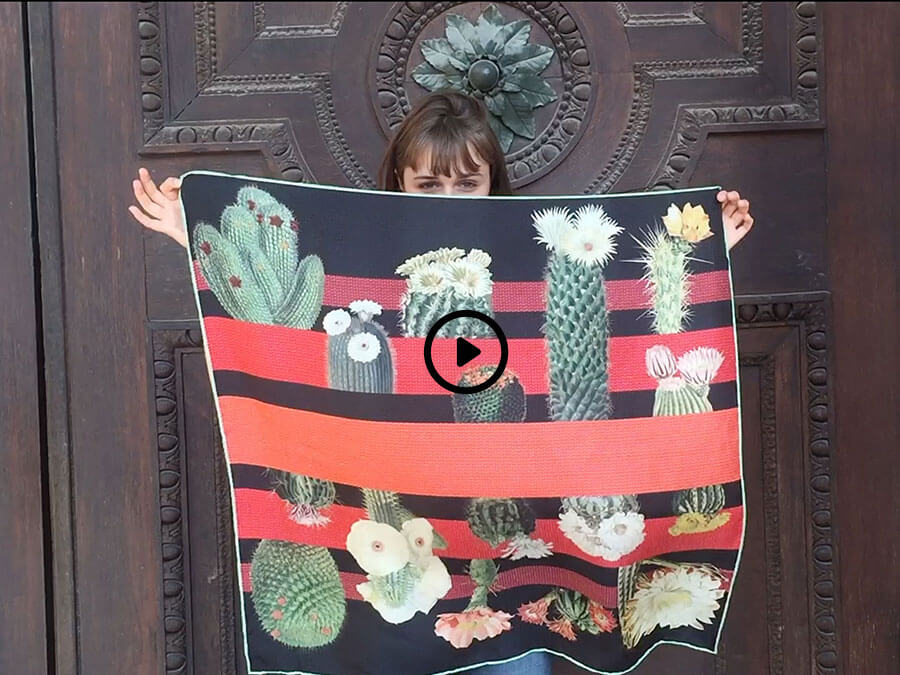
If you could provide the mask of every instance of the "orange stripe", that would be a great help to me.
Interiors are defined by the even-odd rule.
[[[346,549],[346,536],[354,522],[369,518],[363,509],[338,505],[333,505],[322,512],[331,520],[327,527],[311,527],[297,524],[288,515],[289,504],[272,492],[249,489],[236,489],[235,494],[235,507],[238,523],[238,537],[244,539],[276,539],[337,549]],[[669,534],[669,529],[675,522],[675,516],[645,520],[645,540],[633,553],[614,562],[591,556],[580,549],[561,532],[556,519],[538,519],[533,537],[553,544],[554,553],[567,555],[606,567],[618,567],[669,552],[705,549],[737,550],[740,543],[743,508],[725,509],[732,515],[727,524],[715,531],[674,537]],[[427,519],[448,543],[447,548],[436,551],[440,557],[462,559],[484,559],[501,557],[503,546],[493,548],[473,534],[465,521],[457,520]]]
[[[204,323],[214,370],[234,370],[264,378],[323,387],[327,387],[327,335],[319,332],[279,326],[258,324],[221,317],[204,317]],[[723,353],[725,359],[713,382],[734,381],[736,374],[733,332],[730,326],[668,335],[613,337],[609,342],[610,373],[609,386],[612,392],[655,389],[657,383],[646,373],[645,350],[655,345],[666,345],[678,356],[696,346],[715,347]],[[424,339],[395,337],[390,340],[396,372],[394,391],[398,394],[448,394],[428,374],[424,361]],[[548,390],[546,345],[542,338],[509,340],[509,360],[507,369],[518,376],[528,394],[545,394]],[[452,382],[461,372],[456,365],[456,339],[443,338],[434,340],[432,356],[437,371]],[[500,357],[497,340],[485,338],[469,340],[483,352],[467,366],[497,363]]]
[[[324,306],[347,307],[350,302],[364,297],[378,302],[384,309],[399,310],[402,296],[406,290],[406,280],[326,275],[324,290]],[[492,300],[494,312],[543,312],[546,307],[546,282],[540,281],[502,282],[494,282]],[[644,279],[606,280],[607,306],[610,311],[640,309],[645,309],[651,306],[649,285]],[[727,270],[692,274],[688,301],[695,304],[731,299],[731,288]],[[194,260],[194,270],[198,290],[210,290],[198,262]]]
[[[219,403],[230,462],[272,467],[352,485],[421,495],[549,497],[572,494],[615,494],[666,491],[734,481],[740,479],[737,408],[692,415],[583,422],[479,424],[381,422],[342,418],[281,407],[242,397],[219,396]]]

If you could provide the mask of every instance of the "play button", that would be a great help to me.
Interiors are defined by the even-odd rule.
[[[456,345],[456,361],[457,367],[461,367],[470,362],[480,354],[481,354],[481,350],[468,341],[462,338],[457,338]]]
[[[508,344],[499,324],[491,317],[473,310],[459,310],[443,316],[432,325],[426,337],[424,347],[424,356],[426,367],[430,375],[440,386],[449,391],[460,394],[476,393],[489,388],[501,378],[508,361]],[[493,333],[499,345],[500,356],[493,372],[488,378],[478,384],[469,387],[461,386],[447,379],[439,373],[435,366],[432,351],[438,331],[449,322],[461,318],[472,318],[484,323]],[[465,338],[456,337],[456,367],[460,368],[468,364],[482,354],[482,349]],[[460,376],[448,374],[458,382]],[[452,371],[452,361],[448,368]]]

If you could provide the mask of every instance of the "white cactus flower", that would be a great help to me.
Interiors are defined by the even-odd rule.
[[[471,249],[464,259],[465,260],[479,266],[486,268],[491,264],[492,260],[491,256],[485,251],[478,249]]]
[[[561,250],[570,259],[589,266],[598,265],[605,265],[616,254],[616,247],[615,236],[622,230],[613,219],[608,216],[600,206],[594,205],[587,205],[580,208],[576,213],[574,219],[574,227],[563,234],[561,245]]]
[[[347,549],[365,572],[375,576],[384,576],[397,571],[406,566],[410,558],[410,550],[406,538],[397,530],[389,525],[368,520],[361,520],[354,523],[346,539]]]
[[[677,370],[677,364],[674,356],[672,352],[667,346],[661,345],[655,345],[647,350],[645,357],[647,371],[649,375],[655,379],[660,380],[674,376]]]
[[[351,323],[351,315],[345,309],[334,309],[326,314],[323,320],[323,326],[327,334],[331,336],[336,336],[344,333],[349,327]]]
[[[724,360],[724,356],[718,349],[707,347],[698,347],[687,352],[678,359],[678,368],[685,381],[697,387],[708,386],[715,377]]]
[[[415,293],[421,293],[427,295],[431,295],[439,293],[447,287],[447,281],[440,267],[434,263],[416,270],[411,275],[408,282],[409,290]]]
[[[362,322],[366,322],[375,316],[381,315],[382,311],[382,306],[375,301],[362,299],[353,301],[349,305],[350,311],[357,315]]]
[[[369,363],[378,357],[381,352],[381,345],[374,334],[367,332],[354,334],[347,343],[347,355],[354,361],[361,363]]]
[[[509,541],[502,552],[501,557],[513,560],[519,560],[524,558],[535,559],[546,557],[552,555],[553,543],[537,538],[532,538],[525,534],[521,534]]]
[[[459,295],[477,298],[490,295],[492,291],[492,283],[489,270],[479,265],[465,260],[458,260],[441,265],[441,270],[445,278],[451,286]]]
[[[535,240],[545,245],[551,251],[559,251],[561,246],[563,235],[574,227],[573,217],[569,210],[565,208],[554,207],[537,211],[532,214],[533,224],[537,232]]]

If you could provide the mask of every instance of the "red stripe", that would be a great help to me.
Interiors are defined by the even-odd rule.
[[[623,494],[668,491],[740,480],[738,408],[696,414],[596,421],[474,424],[382,422],[341,417],[273,405],[251,398],[227,395],[217,397],[230,462],[271,467],[346,484],[413,494],[441,496],[486,496],[552,497],[569,494]]]
[[[320,332],[247,322],[221,317],[204,317],[204,323],[214,370],[233,370],[264,378],[323,387],[327,387],[327,335]],[[612,337],[609,342],[610,373],[608,386],[612,392],[656,389],[656,382],[646,373],[645,350],[655,345],[667,345],[677,357],[693,347],[704,346],[717,348],[726,357],[713,382],[734,381],[736,374],[733,331],[730,326],[666,335]],[[424,339],[395,337],[390,340],[396,372],[394,392],[398,394],[448,394],[428,374],[424,360]],[[508,370],[516,374],[528,394],[546,394],[548,390],[546,346],[543,338],[509,339]],[[446,338],[433,341],[432,358],[437,371],[452,382],[461,372],[456,365],[456,341]],[[469,340],[483,352],[467,366],[498,363],[499,343],[491,338]]]
[[[235,507],[238,523],[238,537],[244,539],[276,539],[337,549],[346,549],[346,537],[354,522],[367,519],[366,512],[361,508],[333,505],[323,512],[332,520],[326,527],[313,527],[296,524],[288,515],[288,503],[272,492],[250,489],[235,489]],[[676,521],[675,516],[645,520],[645,540],[634,552],[613,562],[588,555],[563,534],[556,519],[539,519],[533,536],[553,545],[553,552],[578,558],[603,567],[618,567],[666,553],[704,549],[737,550],[740,544],[743,513],[742,506],[726,509],[732,516],[725,525],[714,531],[689,535],[672,536],[668,530]],[[441,557],[464,559],[498,558],[504,547],[493,548],[473,534],[465,521],[456,520],[428,519],[432,525],[448,543],[448,547],[434,552]]]
[[[617,603],[617,587],[598,584],[586,577],[567,569],[549,566],[530,566],[499,572],[494,589],[498,591],[532,585],[550,585],[577,591],[609,608],[615,608]],[[452,575],[452,588],[441,600],[451,600],[471,597],[476,587],[468,575]],[[363,574],[340,572],[340,576],[347,600],[364,601],[357,589],[357,585],[367,581],[367,577]],[[242,592],[252,592],[253,588],[250,573],[251,563],[241,563]]]
[[[571,570],[550,566],[520,566],[515,569],[500,572],[497,577],[495,588],[498,592],[509,589],[533,585],[540,586],[554,586],[577,591],[608,608],[617,608],[617,587],[601,585]],[[470,577],[461,575],[452,575],[452,588],[441,600],[451,600],[471,597],[475,587]],[[355,587],[367,581],[366,575],[340,571],[340,577],[347,599],[358,601],[364,600]],[[251,567],[250,563],[241,563],[242,592],[249,592],[253,590],[250,572]],[[729,576],[732,570],[719,570]]]
[[[398,310],[406,287],[405,280],[326,275],[324,293],[324,305],[334,307],[347,307],[351,301],[364,298],[378,302],[385,310]],[[495,282],[493,288],[493,306],[495,312],[544,312],[546,305],[546,285],[544,281]],[[611,280],[606,282],[607,305],[610,311],[641,309],[651,307],[648,283],[641,279]],[[729,276],[727,270],[692,274],[689,302],[695,304],[731,299],[731,290]],[[194,267],[198,290],[210,290],[199,265],[195,260]]]

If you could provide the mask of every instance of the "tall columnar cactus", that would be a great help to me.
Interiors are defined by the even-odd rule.
[[[711,531],[717,529],[727,523],[730,519],[730,513],[723,510],[725,505],[725,491],[723,485],[711,485],[678,491],[673,499],[673,511],[677,517],[676,522],[668,531],[674,536]]]
[[[616,252],[615,235],[621,230],[599,205],[586,205],[573,214],[566,209],[555,208],[533,213],[533,218],[538,240],[546,245],[550,254],[546,277],[548,284],[547,308],[544,329],[548,350],[550,378],[549,395],[550,416],[554,420],[606,420],[612,412],[608,384],[608,348],[609,330],[603,268]]]
[[[330,481],[320,479],[309,476],[277,470],[269,470],[269,476],[277,495],[286,501],[291,518],[299,524],[319,526],[327,524],[330,519],[322,512],[335,503],[336,491],[335,485]]]
[[[350,313],[342,309],[331,310],[323,320],[324,327],[329,336],[328,343],[329,386],[334,389],[370,393],[389,393],[393,392],[394,371],[389,339],[385,329],[372,318],[381,314],[382,308],[378,303],[366,300],[358,300],[350,303]]]
[[[693,206],[688,202],[682,210],[672,204],[662,219],[666,229],[651,230],[643,240],[638,242],[643,252],[641,260],[645,269],[644,278],[649,286],[651,297],[651,311],[654,332],[661,334],[682,332],[689,317],[689,303],[690,279],[689,260],[695,244],[711,236],[709,217],[701,206]]]
[[[524,390],[517,376],[507,369],[494,384],[482,391],[464,394],[453,394],[451,398],[455,421],[466,423],[521,422],[526,418],[526,399]],[[459,381],[459,386],[470,388],[479,385],[493,375],[497,366],[490,365],[472,366],[464,372]]]
[[[315,648],[334,642],[342,627],[346,613],[346,601],[337,566],[327,548],[272,540],[263,540],[254,552],[251,564],[252,601],[264,630],[276,640],[292,647]]]
[[[724,357],[718,350],[707,347],[698,347],[683,354],[677,361],[669,348],[663,345],[657,345],[648,349],[645,357],[648,374],[658,381],[654,402],[653,416],[679,415],[711,412],[714,408],[709,400],[709,386],[724,361]]]
[[[299,259],[298,241],[299,225],[290,210],[266,192],[248,185],[238,191],[236,203],[224,208],[218,229],[206,223],[198,223],[193,232],[193,249],[209,286],[227,312],[234,318],[259,323],[274,324],[307,329],[313,326],[321,310],[324,288],[324,270],[321,259],[314,255]]]
[[[424,337],[438,319],[451,312],[462,310],[473,310],[492,317],[492,282],[489,267],[491,260],[490,254],[474,248],[466,254],[464,250],[457,248],[441,248],[408,259],[396,269],[397,274],[407,277],[407,288],[401,300],[401,319],[403,334],[408,337]],[[437,333],[437,337],[488,337],[493,335],[491,328],[474,318],[460,318],[447,323]]]

